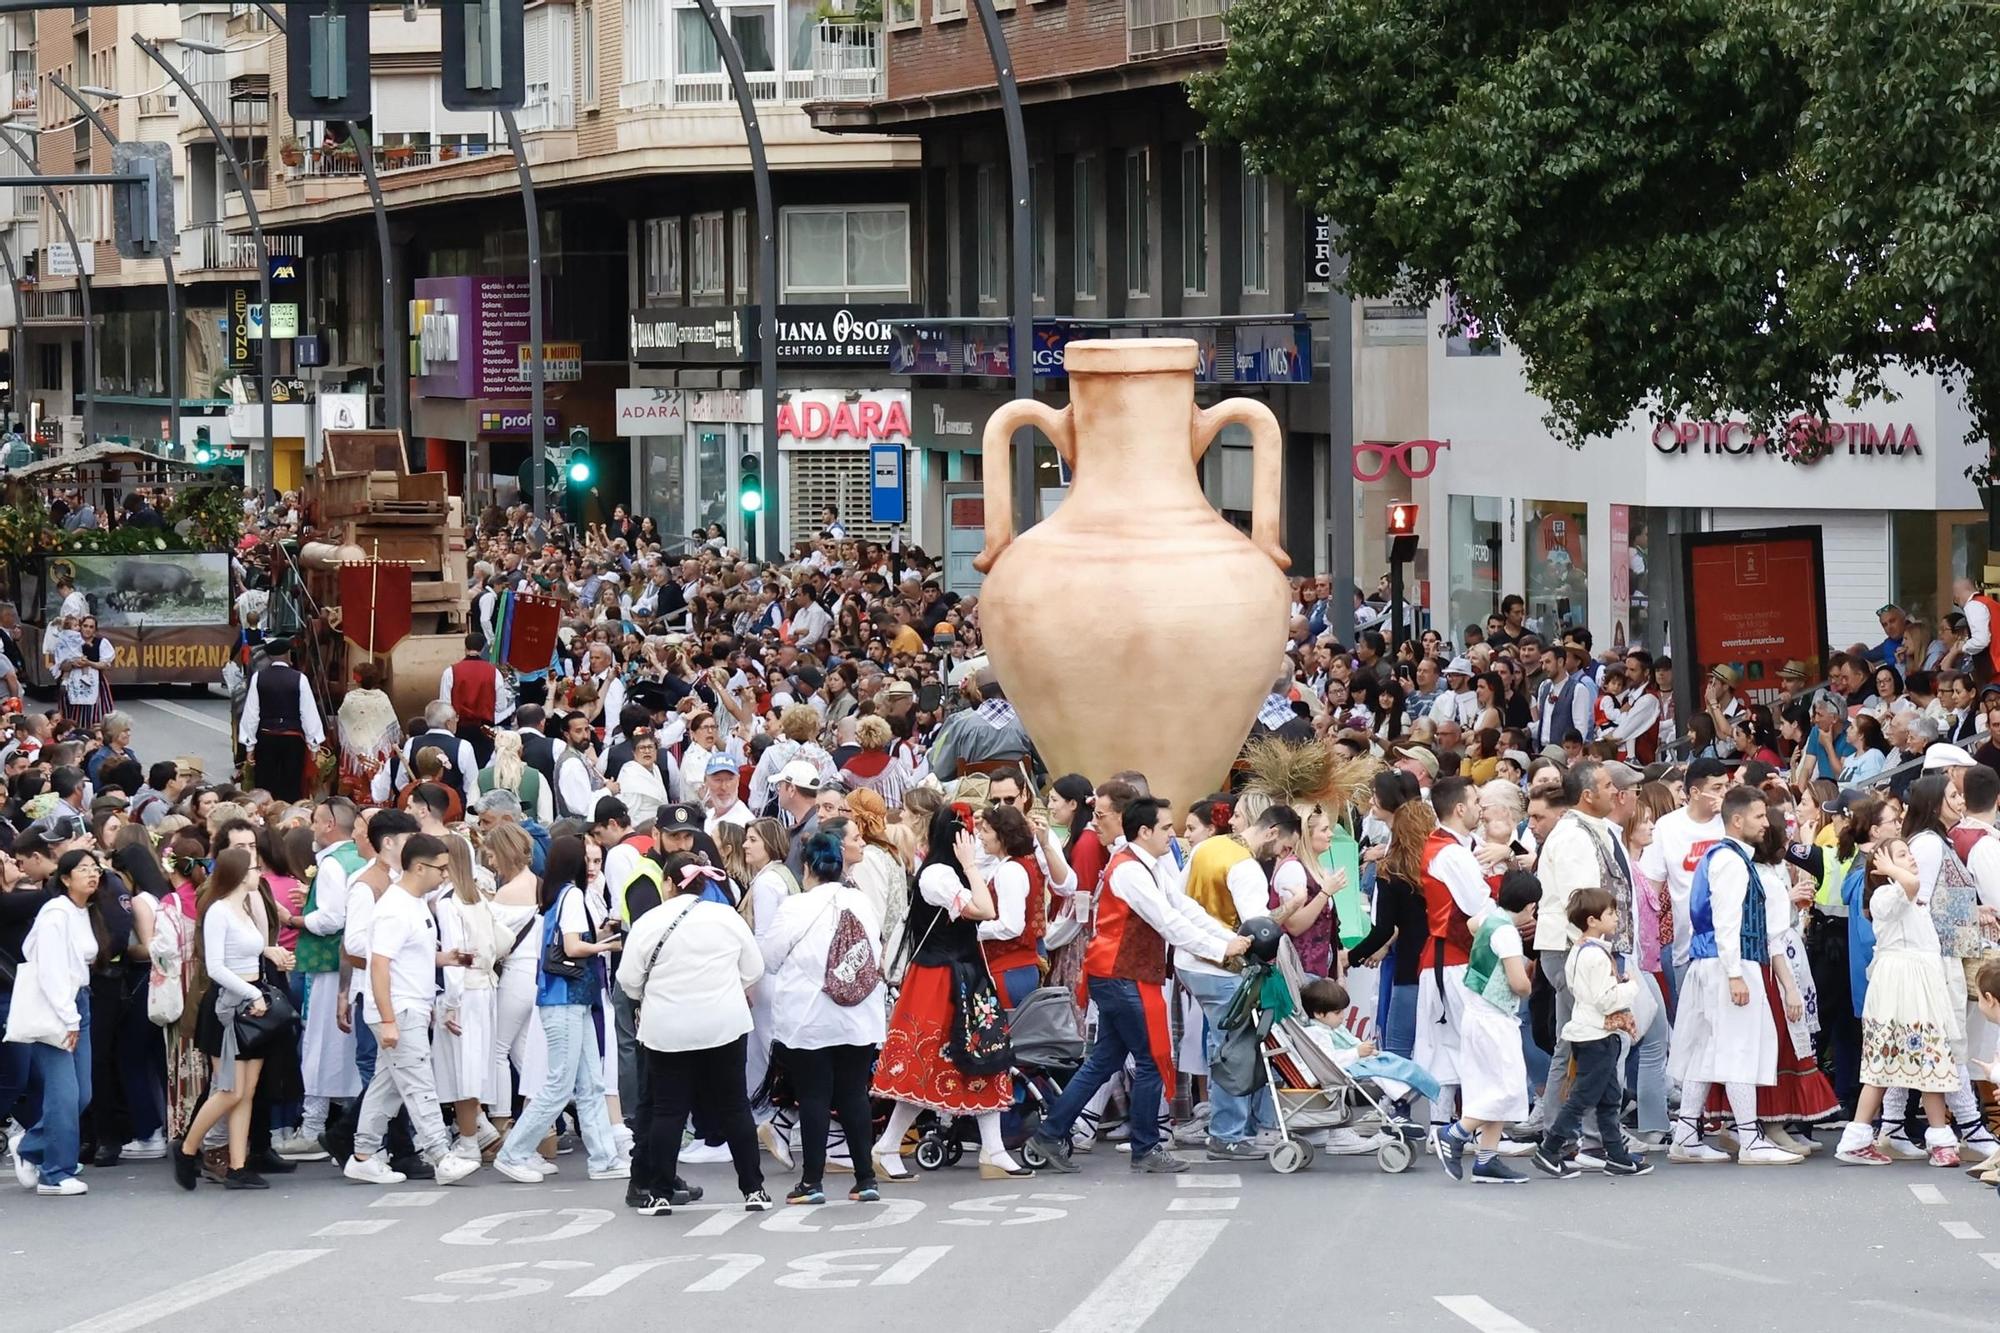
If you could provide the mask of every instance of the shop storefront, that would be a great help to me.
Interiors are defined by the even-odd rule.
[[[720,523],[732,547],[741,547],[744,536],[743,514],[731,498],[737,493],[743,456],[761,451],[761,396],[756,390],[643,387],[617,391],[615,432],[630,442],[634,501],[639,515],[653,517],[669,545]]]
[[[1964,474],[1982,450],[1966,443],[1968,421],[1961,402],[1935,377],[1891,369],[1885,397],[1834,406],[1819,419],[1795,418],[1776,442],[1739,421],[1634,420],[1616,434],[1573,451],[1552,437],[1543,421],[1546,405],[1526,391],[1519,354],[1504,343],[1496,355],[1464,356],[1434,336],[1430,364],[1430,431],[1450,446],[1440,451],[1422,511],[1434,623],[1449,622],[1454,637],[1496,610],[1503,594],[1526,597],[1530,622],[1546,632],[1587,624],[1602,643],[1661,644],[1666,636],[1668,530],[1713,531],[1776,526],[1817,526],[1822,533],[1830,640],[1837,646],[1880,638],[1875,611],[1893,600],[1932,622],[1948,608],[1951,579],[1985,566],[1986,529],[1978,495]]]

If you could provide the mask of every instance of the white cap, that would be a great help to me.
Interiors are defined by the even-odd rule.
[[[777,776],[777,781],[787,783],[802,791],[816,793],[820,788],[822,779],[818,767],[809,760],[795,759],[785,764]]]
[[[1941,769],[1976,766],[1977,761],[1969,753],[1960,747],[1948,744],[1939,744],[1929,747],[1925,752],[1922,771],[1929,772]]]

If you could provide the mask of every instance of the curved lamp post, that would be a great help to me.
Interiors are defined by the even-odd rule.
[[[58,220],[75,262],[83,325],[82,336],[85,374],[83,387],[83,443],[90,443],[95,432],[97,367],[96,342],[89,277],[85,270],[84,254],[78,242],[69,212],[54,189],[43,184],[39,189]],[[7,130],[5,119],[0,119],[0,141],[14,152],[30,175],[38,177],[44,175],[33,153],[21,147]],[[25,131],[32,141],[35,132]]]
[[[23,394],[22,385],[26,367],[25,344],[25,320],[21,302],[21,293],[18,270],[10,253],[0,244],[0,269],[4,269],[6,280],[13,294],[14,323],[12,364],[9,391],[9,410],[11,415],[25,422],[25,415],[22,411]]]
[[[178,287],[173,257],[174,241],[169,239],[162,245],[160,257],[164,269],[169,340],[167,372],[168,420],[168,442],[178,447],[181,406],[182,335]],[[60,75],[51,73],[49,77],[52,84],[94,127],[111,147],[116,148],[118,139],[101,115],[86,101],[83,91],[72,87]],[[90,95],[114,101],[122,96],[113,90],[93,87],[88,89]]]
[[[533,515],[539,520],[547,517],[546,434],[544,418],[545,376],[542,313],[542,262],[538,204],[532,173],[515,114],[511,109],[498,110],[515,160],[523,200],[528,267],[531,368],[530,467]]]
[[[260,259],[259,290],[265,328],[260,343],[260,369],[264,435],[262,452],[252,457],[250,482],[261,500],[271,488],[275,445],[273,423],[274,343],[271,326],[270,254],[257,207],[237,153],[211,110],[179,69],[166,59],[159,44],[135,33],[130,40],[159,67],[196,109],[213,136],[243,203]],[[224,48],[186,38],[171,39],[184,49],[207,54],[224,54]]]
[[[1015,396],[1022,399],[1035,398],[1033,356],[1032,247],[1029,167],[1023,114],[1010,50],[992,0],[974,0],[998,87],[1008,151],[1011,197],[1010,294]],[[1012,451],[1014,467],[1014,507],[1017,525],[1024,530],[1036,521],[1038,511],[1034,453],[1025,430],[1017,432]]]

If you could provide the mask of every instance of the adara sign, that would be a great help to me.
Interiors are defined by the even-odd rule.
[[[907,443],[910,431],[908,391],[900,390],[858,392],[834,390],[830,391],[797,391],[781,397],[774,422],[780,448],[857,448],[876,443]]]

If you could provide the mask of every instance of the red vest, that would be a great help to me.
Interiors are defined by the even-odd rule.
[[[1968,864],[1973,848],[1985,837],[1994,836],[1991,831],[1983,827],[1976,827],[1967,823],[1960,823],[1949,831],[1948,840],[1960,860]]]
[[[1046,909],[1044,886],[1040,868],[1033,855],[1012,858],[1013,863],[1025,869],[1029,884],[1023,929],[1020,935],[1012,939],[983,941],[982,946],[990,972],[996,976],[1015,967],[1039,966],[1039,944],[1044,932]]]
[[[1437,857],[1446,847],[1458,845],[1455,836],[1440,826],[1429,835],[1424,846],[1420,884],[1425,904],[1430,939],[1424,951],[1426,965],[1439,961],[1444,967],[1468,964],[1472,938],[1468,917],[1458,906],[1446,885],[1433,874],[1432,867]]]
[[[1655,723],[1642,733],[1631,739],[1635,760],[1642,766],[1654,763],[1657,756],[1659,737],[1659,718],[1656,718]],[[1641,697],[1648,695],[1658,696],[1658,690],[1649,684],[1642,692]],[[1662,701],[1662,717],[1664,717],[1664,701]]]
[[[1111,888],[1111,878],[1121,864],[1129,862],[1146,869],[1129,846],[1112,857],[1105,870],[1105,890],[1098,897],[1095,931],[1084,959],[1084,977],[1120,978],[1157,985],[1164,982],[1167,974],[1167,949],[1164,939]]]
[[[492,663],[478,658],[468,657],[452,665],[453,680],[449,703],[462,721],[491,724],[495,716],[497,671]]]

